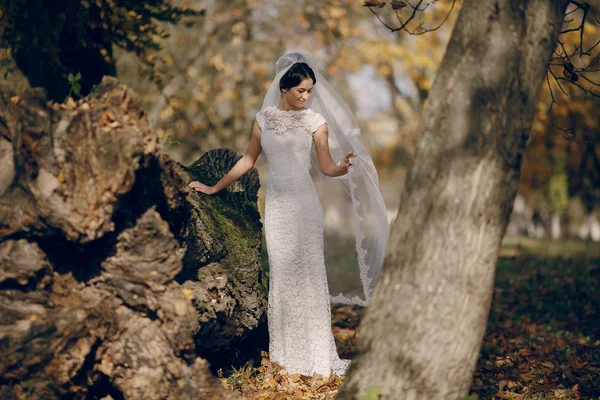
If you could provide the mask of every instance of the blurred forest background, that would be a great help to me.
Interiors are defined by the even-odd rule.
[[[151,123],[167,144],[166,151],[176,160],[188,165],[212,148],[228,147],[243,153],[248,143],[253,118],[274,75],[274,62],[287,51],[308,51],[318,63],[322,72],[352,108],[362,128],[362,138],[376,162],[390,220],[395,217],[406,170],[411,162],[420,116],[462,2],[437,2],[425,12],[416,14],[416,23],[428,28],[441,27],[425,34],[410,35],[405,32],[391,32],[382,24],[397,22],[390,8],[385,8],[376,15],[356,0],[301,0],[290,2],[275,0],[234,0],[226,2],[203,0],[172,0],[171,5],[204,11],[204,15],[184,17],[178,24],[159,23],[165,34],[159,41],[161,48],[138,55],[114,45],[112,51],[118,79],[139,93]],[[533,130],[524,160],[519,190],[507,235],[557,239],[572,238],[600,241],[599,207],[600,183],[599,119],[596,113],[599,101],[597,85],[583,79],[575,83],[562,80],[565,67],[558,48],[556,58],[552,63],[540,97]],[[17,88],[28,87],[28,82],[15,65],[7,46],[1,46],[1,75]],[[598,19],[588,18],[582,35],[586,49],[593,46],[598,37]],[[580,30],[561,36],[563,49],[571,55],[578,51]],[[572,57],[576,68],[588,67],[588,75],[600,67],[599,58]],[[268,170],[263,159],[259,159],[258,168],[264,185]],[[580,16],[572,13],[573,27],[579,24]],[[592,7],[600,10],[600,2],[592,1]],[[259,196],[262,211],[263,191]]]
[[[151,125],[163,140],[164,152],[188,166],[210,150],[227,147],[243,154],[251,135],[252,121],[273,78],[277,58],[289,51],[310,52],[323,74],[352,108],[362,130],[361,138],[376,163],[390,222],[396,215],[407,169],[411,165],[421,116],[462,2],[427,0],[424,12],[418,12],[407,31],[392,32],[386,26],[399,26],[394,7],[404,4],[402,0],[392,0],[380,8],[382,0],[226,0],[150,0],[144,3],[127,0],[66,0],[62,2],[0,0],[0,80],[19,91],[31,85],[25,76],[50,83],[48,97],[68,104],[89,93],[104,73],[112,74],[137,93]],[[538,393],[551,395],[538,398],[596,398],[600,393],[599,313],[600,191],[600,120],[597,112],[600,101],[600,0],[590,0],[588,9],[571,4],[541,91],[532,130],[521,171],[519,190],[498,263],[491,313],[471,391],[485,398],[529,398]],[[273,390],[289,394],[298,392],[298,382],[282,378],[263,353],[263,364],[258,370],[249,364],[218,373],[226,388],[258,398],[272,398]],[[350,307],[333,307],[334,333],[340,354],[351,358],[356,347],[356,332],[363,310]],[[355,256],[348,251],[353,242],[340,235],[335,248],[328,248],[326,261],[341,268]],[[256,165],[263,186],[259,192],[259,210],[263,212],[268,167],[262,157]],[[310,381],[310,398],[321,398],[322,381]],[[336,224],[335,209],[324,204],[326,223]],[[327,398],[334,398],[341,380],[331,381]],[[63,71],[54,63],[61,56]],[[181,7],[180,14],[165,5]],[[35,65],[48,65],[48,71]],[[584,30],[581,16],[586,15]]]

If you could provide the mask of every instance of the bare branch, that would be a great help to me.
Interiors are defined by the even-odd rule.
[[[574,46],[573,52],[569,53],[565,47],[564,42],[558,39],[559,48],[554,51],[556,56],[551,59],[548,70],[561,90],[565,95],[569,96],[561,84],[562,81],[566,81],[577,88],[582,90],[584,94],[588,94],[600,99],[600,94],[592,88],[596,87],[600,87],[599,83],[595,82],[586,75],[586,73],[597,72],[597,68],[592,67],[595,63],[600,55],[594,56],[584,68],[576,68],[572,58],[577,55],[581,58],[584,56],[592,56],[592,52],[600,43],[600,39],[587,50],[584,50],[583,36],[588,15],[591,14],[596,21],[600,23],[594,11],[588,2],[580,2],[573,0],[570,1],[576,8],[565,15],[571,14],[579,10],[583,11],[581,22],[577,28],[563,30],[560,34],[567,34],[571,32],[579,31],[579,44]],[[557,77],[551,67],[562,66],[564,77]],[[580,78],[593,86],[585,88],[580,82]],[[552,106],[556,102],[553,93],[551,93],[553,100]],[[548,84],[550,85],[548,76]]]
[[[565,90],[564,90],[562,86],[558,80],[558,78],[554,73],[550,67],[549,69],[548,69],[550,73],[554,78],[554,79],[558,85],[564,95],[569,96]]]
[[[595,86],[600,87],[600,84],[595,82],[594,82],[585,76],[585,75],[582,74],[579,76],[591,84]]]
[[[597,23],[600,24],[600,20],[597,17],[594,10],[592,8],[592,15]]]
[[[430,2],[432,3],[428,3],[423,7],[425,8],[420,9],[418,8],[422,1],[419,1],[419,5],[418,3],[417,6],[413,6],[410,2],[411,1],[405,0],[405,4],[406,3],[412,8],[416,11],[421,11],[421,12],[426,10],[428,6],[434,3],[436,1]]]
[[[579,31],[580,35],[580,46],[579,44],[580,52],[580,57],[584,54],[582,53],[583,47],[583,35],[586,21],[588,13],[591,8],[590,4],[586,2],[584,3],[580,3],[576,1],[572,0],[569,2],[577,7],[573,12],[579,10],[579,9],[583,10],[583,14],[580,25],[576,28],[568,29],[564,30],[559,34],[563,34],[576,31]]]
[[[554,95],[549,78],[549,74],[547,72],[546,76],[546,80],[552,101],[548,110],[548,114],[550,118],[550,123],[559,131],[563,132],[563,136],[565,140],[577,142],[576,135],[573,133],[575,125],[574,124],[569,128],[565,129],[558,125],[553,118],[552,111],[554,104],[559,104]],[[548,70],[550,74],[554,75],[549,66]]]
[[[600,94],[598,93],[596,93],[592,90],[586,88],[576,82],[573,81],[562,77],[558,77],[557,80],[562,80],[566,81],[575,86],[579,88],[585,92],[591,94],[592,96],[600,98]]]
[[[586,55],[590,55],[591,57],[591,52],[594,48],[600,44],[600,38],[592,47],[585,52],[583,53]]]
[[[449,11],[439,25],[433,28],[423,28],[422,24],[420,24],[418,28],[422,29],[422,32],[416,32],[416,30],[412,32],[409,32],[410,34],[415,35],[420,35],[426,33],[435,31],[442,27],[449,17],[453,10],[456,2],[456,0],[453,0],[451,7]]]
[[[399,12],[396,12],[397,18],[401,25],[400,27],[392,29],[392,32],[395,32],[404,29],[410,22],[415,16],[419,6],[421,5],[424,0],[419,0],[419,3],[415,6],[417,7],[410,6],[414,9],[411,15],[406,22],[403,23],[402,20],[399,15]],[[407,3],[410,5],[408,2]]]
[[[564,133],[564,137],[566,140],[580,144],[591,145],[596,143],[596,141],[592,140],[578,140],[573,132],[575,126],[574,125],[570,128],[566,130],[563,129],[553,123],[553,125]]]
[[[412,10],[411,15],[404,21],[401,15],[401,10],[396,10],[396,18],[401,26],[394,27],[386,23],[373,8],[376,5],[367,5],[370,3],[366,2],[364,3],[375,16],[376,16],[380,23],[392,32],[395,32],[403,30],[412,35],[420,35],[438,30],[446,22],[454,8],[457,0],[453,0],[449,11],[440,24],[432,28],[425,28],[422,23],[412,30],[408,29],[408,25],[416,16],[417,12],[424,12],[431,4],[435,4],[436,0],[433,0],[428,3],[424,4],[424,0],[419,0],[417,4],[413,5],[410,1],[404,1]]]
[[[394,32],[394,28],[385,23],[381,18],[377,12],[376,12],[370,7],[367,8],[377,17],[377,18],[385,27],[389,29],[393,32]]]
[[[550,121],[552,125],[563,133],[566,140],[573,141],[577,142],[575,135],[573,132],[574,128],[574,125],[567,129],[565,129],[556,124],[552,118],[551,117]]]
[[[575,2],[571,2],[571,4],[575,4],[576,6],[577,7],[573,10],[565,14],[565,17],[579,10],[580,8],[581,10],[581,5],[579,3]]]
[[[548,74],[546,74],[546,78],[547,84],[551,97],[552,101],[548,112],[551,113],[553,106],[556,102],[557,105],[558,103],[555,98],[551,85]]]

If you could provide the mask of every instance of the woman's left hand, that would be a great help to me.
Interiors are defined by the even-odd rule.
[[[204,193],[210,195],[217,193],[214,187],[215,186],[208,186],[197,181],[191,181],[188,186],[198,192]]]
[[[351,157],[355,157],[357,153],[351,152],[347,153],[338,165],[338,170],[340,173],[340,175],[345,175],[348,171],[351,166],[352,166],[352,162],[350,159]]]

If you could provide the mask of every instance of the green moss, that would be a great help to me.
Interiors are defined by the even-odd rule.
[[[200,205],[199,216],[201,220],[202,229],[209,233],[215,243],[211,244],[212,250],[217,250],[214,261],[218,261],[228,267],[236,278],[246,281],[250,279],[256,279],[256,269],[246,267],[260,263],[260,254],[262,231],[259,216],[256,212],[256,207],[250,207],[246,204],[242,204],[237,208],[225,201],[217,197],[206,197]]]

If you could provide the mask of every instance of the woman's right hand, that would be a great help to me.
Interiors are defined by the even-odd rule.
[[[211,195],[217,193],[216,189],[212,186],[208,186],[197,181],[191,181],[188,186],[198,192],[204,193],[208,195]]]

